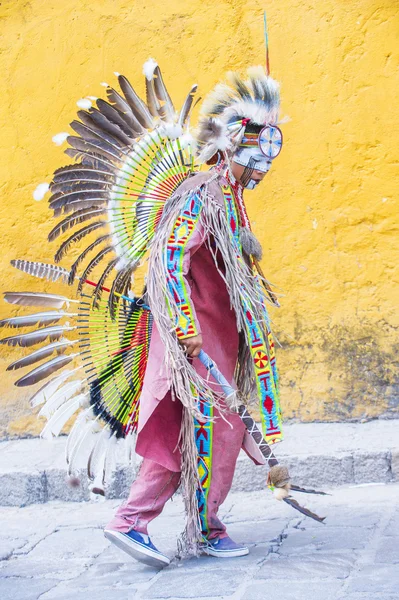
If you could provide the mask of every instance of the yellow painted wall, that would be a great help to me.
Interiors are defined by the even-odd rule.
[[[281,309],[271,313],[282,348],[279,352],[284,417],[302,420],[341,420],[397,414],[399,389],[397,372],[398,330],[398,150],[398,6],[395,0],[268,0],[267,5],[269,25],[272,73],[282,84],[282,114],[292,118],[284,127],[285,147],[262,188],[246,196],[255,231],[264,245],[264,271],[284,292]],[[1,154],[0,158],[2,289],[41,289],[41,282],[23,276],[8,266],[12,257],[51,261],[53,249],[46,243],[46,234],[52,225],[46,204],[32,201],[32,192],[38,182],[50,180],[53,169],[68,161],[51,142],[52,135],[65,130],[75,114],[78,97],[101,94],[100,81],[114,82],[113,71],[123,72],[143,92],[141,65],[150,55],[158,60],[178,106],[191,84],[198,81],[201,94],[205,95],[225,71],[263,62],[262,13],[266,3],[259,0],[129,0],[30,0],[7,0],[1,4]],[[0,408],[5,435],[36,434],[39,427],[30,413],[25,392],[12,387],[13,376],[4,373],[5,366],[16,353],[2,347]],[[1,316],[9,315],[11,307],[1,304]]]

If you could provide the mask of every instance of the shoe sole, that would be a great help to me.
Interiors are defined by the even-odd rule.
[[[231,558],[245,556],[249,554],[249,548],[244,548],[237,550],[232,550],[230,551],[226,550],[222,551],[218,551],[214,549],[208,548],[203,547],[201,551],[208,555],[219,558]]]
[[[161,556],[152,550],[137,542],[127,539],[123,533],[109,530],[104,530],[104,536],[113,543],[120,549],[125,552],[138,561],[150,566],[157,568],[164,568],[170,564],[170,560],[165,556]]]

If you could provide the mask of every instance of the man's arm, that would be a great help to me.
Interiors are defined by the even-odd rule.
[[[168,275],[168,287],[174,298],[178,312],[176,327],[176,334],[181,345],[185,347],[187,354],[191,357],[197,357],[202,347],[202,338],[199,324],[191,298],[191,290],[186,277],[190,267],[191,257],[204,241],[204,231],[202,225],[198,222],[202,206],[200,193],[190,195],[175,223],[167,244],[164,255],[165,264]]]

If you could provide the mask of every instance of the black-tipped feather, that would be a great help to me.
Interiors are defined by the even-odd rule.
[[[85,236],[100,228],[105,226],[108,223],[105,221],[99,221],[87,225],[73,234],[68,239],[63,242],[58,250],[55,255],[55,261],[59,262],[68,250],[72,244],[81,240]]]

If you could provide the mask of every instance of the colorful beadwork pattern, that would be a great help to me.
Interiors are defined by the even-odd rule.
[[[198,507],[201,524],[201,530],[204,537],[206,538],[209,532],[207,516],[207,502],[211,481],[212,459],[213,422],[209,420],[202,422],[194,418],[195,432],[195,438],[198,455],[198,474],[200,483],[200,487],[197,491],[197,495]],[[207,418],[213,418],[213,408],[211,404],[206,402],[200,401],[198,404],[199,411]]]
[[[247,295],[242,293],[242,302],[248,339],[250,340],[250,349],[253,360],[263,430],[265,438],[270,444],[282,439],[281,422],[281,413],[279,403],[278,383],[273,340],[269,325],[269,320],[265,306],[263,306],[264,322],[263,330],[253,317],[250,300]],[[242,250],[240,241],[239,228],[240,223],[235,196],[233,190],[230,185],[225,185],[223,189],[226,211],[231,233],[231,240],[236,253],[237,261],[243,261]],[[261,291],[260,283],[254,269],[253,271],[257,285]],[[265,340],[264,328],[268,332]]]
[[[192,234],[199,217],[202,207],[199,194],[190,195],[186,203],[175,224],[167,245],[165,256],[167,266],[168,278],[167,285],[174,298],[176,307],[179,313],[176,324],[176,328],[177,338],[182,339],[194,336],[198,334],[189,295],[183,273],[183,263],[185,248]]]

